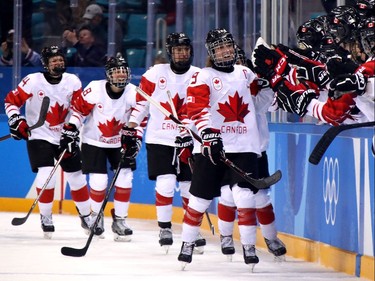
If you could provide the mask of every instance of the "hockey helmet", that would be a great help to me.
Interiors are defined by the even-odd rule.
[[[168,57],[172,67],[173,68],[179,71],[180,70],[187,70],[190,66],[193,60],[194,54],[190,39],[185,33],[181,32],[179,33],[171,33],[167,36],[166,43],[166,51],[168,55]],[[173,55],[173,48],[179,46],[186,46],[190,48],[190,57],[186,60],[181,60],[176,61],[176,59]]]
[[[105,70],[107,81],[112,85],[118,88],[125,88],[126,86],[130,81],[131,77],[130,68],[129,68],[127,63],[120,52],[114,57],[109,57],[105,65]],[[123,73],[126,75],[123,77],[114,77],[113,73],[119,73],[117,72]]]
[[[237,50],[235,47],[235,42],[233,37],[231,33],[229,33],[226,29],[222,28],[213,29],[208,32],[205,43],[206,48],[209,56],[214,65],[219,68],[227,68],[232,66],[236,63],[237,59]],[[225,46],[231,47],[233,51],[219,52],[220,47],[221,48]]]
[[[373,56],[375,53],[375,16],[372,16],[363,22],[362,28],[360,30],[360,39],[362,47],[365,52],[368,56]]]
[[[331,34],[335,40],[337,44],[344,43],[351,43],[357,39],[357,30],[359,23],[359,17],[357,11],[354,7],[348,6],[342,5],[344,6],[339,6],[333,9],[331,12],[332,17],[329,24],[329,29]]]
[[[242,49],[237,45],[235,45],[237,52],[237,59],[236,63],[242,65],[247,66],[247,58],[245,53],[243,49]]]
[[[298,29],[296,35],[298,42],[298,46],[300,49],[313,48],[318,48],[322,38],[324,35],[324,28],[321,22],[317,19],[311,19],[302,24]]]
[[[65,66],[66,62],[66,58],[64,52],[57,46],[43,47],[41,54],[41,62],[43,66],[49,73],[54,74],[60,75],[66,71],[66,67]],[[63,62],[59,65],[56,66],[52,69],[49,68],[49,62],[50,58],[55,57],[57,56],[61,56],[63,58]]]

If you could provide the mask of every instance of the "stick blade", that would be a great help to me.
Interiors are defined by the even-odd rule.
[[[75,257],[80,257],[85,256],[86,253],[88,249],[89,248],[85,246],[84,248],[80,249],[73,248],[69,247],[62,247],[61,249],[61,253],[66,256]]]
[[[27,219],[27,216],[22,218],[17,218],[17,217],[12,219],[11,224],[15,226],[21,225],[25,223]]]
[[[340,131],[340,127],[338,125],[337,127],[333,127],[328,130],[321,138],[315,146],[309,157],[309,162],[314,165],[318,165],[324,154],[336,136]]]

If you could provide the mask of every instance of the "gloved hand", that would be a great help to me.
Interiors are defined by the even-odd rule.
[[[124,149],[124,157],[130,159],[135,159],[139,152],[141,148],[142,142],[142,137],[138,136],[137,135],[137,130],[134,128],[130,128],[125,126],[122,130],[121,141],[122,149]]]
[[[25,117],[22,116],[18,114],[14,114],[9,118],[8,123],[10,130],[11,137],[16,140],[22,140],[20,139],[28,140],[29,135],[30,135],[29,131],[29,127],[26,121]]]
[[[210,161],[215,165],[220,162],[221,157],[225,156],[225,153],[223,148],[223,144],[220,131],[217,129],[211,128],[207,128],[202,131],[201,136],[202,140],[201,151],[202,155],[203,155],[211,160]]]
[[[193,145],[193,140],[191,136],[184,136],[186,137],[177,136],[175,141],[176,149],[176,153],[182,163],[189,164],[189,160],[188,159],[192,157]]]
[[[333,98],[336,99],[343,95],[344,94],[351,93],[355,95],[362,95],[365,91],[367,83],[367,77],[361,73],[359,72],[360,73],[352,74],[342,74],[335,77],[329,85],[329,91],[328,95]]]
[[[255,57],[254,65],[254,69],[257,74],[266,79],[270,82],[270,85],[273,90],[276,90],[279,84],[283,78],[281,77],[288,73],[290,69],[287,59],[286,55],[278,51],[269,49],[263,45],[259,45],[254,51],[254,59]]]
[[[335,100],[328,98],[322,109],[322,116],[326,122],[327,122],[335,126],[337,126],[341,124],[346,118],[350,117],[350,110],[355,106],[355,102],[351,94],[344,94],[339,98]]]
[[[308,84],[301,83],[297,85],[294,85],[289,82],[285,80],[281,85],[278,90],[276,96],[276,100],[279,107],[285,111],[295,113],[302,117],[307,113],[307,107],[312,99],[319,97],[319,93],[315,85],[315,89],[312,83]]]
[[[75,125],[70,123],[68,124],[64,124],[61,133],[59,150],[62,152],[66,149],[66,152],[63,158],[68,158],[72,157],[76,155],[79,149],[79,131]]]
[[[325,65],[319,62],[308,59],[304,59],[298,64],[296,76],[297,79],[302,79],[313,82],[314,83],[319,86],[320,89],[323,89],[328,83],[331,79],[329,73],[326,68]]]

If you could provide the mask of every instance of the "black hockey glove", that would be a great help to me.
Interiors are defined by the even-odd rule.
[[[313,82],[314,83],[321,89],[323,89],[328,83],[331,79],[329,73],[326,68],[325,65],[319,62],[308,59],[304,60],[301,60],[297,67],[297,71],[296,76],[298,79],[302,79]]]
[[[79,131],[75,125],[70,123],[68,124],[64,124],[64,125],[61,132],[60,144],[59,148],[60,152],[63,152],[66,148],[66,152],[63,158],[68,158],[72,157],[76,155],[79,149]]]
[[[202,139],[201,152],[205,157],[209,158],[211,162],[215,165],[216,165],[225,154],[223,147],[223,144],[220,132],[218,129],[209,128],[202,130],[201,137]]]
[[[13,139],[18,140],[25,139],[23,140],[28,140],[29,135],[29,127],[26,121],[25,117],[22,116],[18,114],[14,114],[9,118],[8,123],[10,130],[10,134]]]
[[[191,158],[194,145],[193,140],[191,136],[187,136],[183,137],[177,136],[175,141],[176,149],[176,153],[182,163],[189,164],[189,158]]]
[[[137,130],[134,128],[130,128],[125,126],[122,130],[121,141],[122,149],[124,149],[124,157],[130,159],[135,159],[139,152],[141,148],[142,142],[142,137],[138,136],[137,135]]]
[[[285,80],[281,86],[280,86],[278,91],[276,95],[276,100],[279,107],[285,111],[295,113],[302,117],[306,114],[307,110],[307,106],[308,106],[312,99],[317,98],[319,94],[318,90],[313,88],[308,88],[308,86],[302,83],[297,85],[293,85],[289,82]]]
[[[367,83],[367,77],[361,73],[359,72],[355,74],[345,74],[339,75],[330,83],[329,87],[329,91],[328,95],[333,98],[336,99],[342,96],[343,94],[350,93],[357,95],[362,95],[365,91]]]

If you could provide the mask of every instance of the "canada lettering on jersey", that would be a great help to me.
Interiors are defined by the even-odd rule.
[[[121,138],[120,136],[116,136],[111,138],[108,138],[101,136],[99,139],[100,142],[108,144],[117,144],[121,142]]]
[[[244,125],[242,126],[237,126],[223,125],[220,130],[222,134],[228,134],[232,133],[237,134],[247,134],[248,132],[248,127]]]
[[[176,130],[180,127],[177,124],[173,123],[169,123],[165,122],[165,124],[163,121],[162,125],[162,129],[165,130]]]

